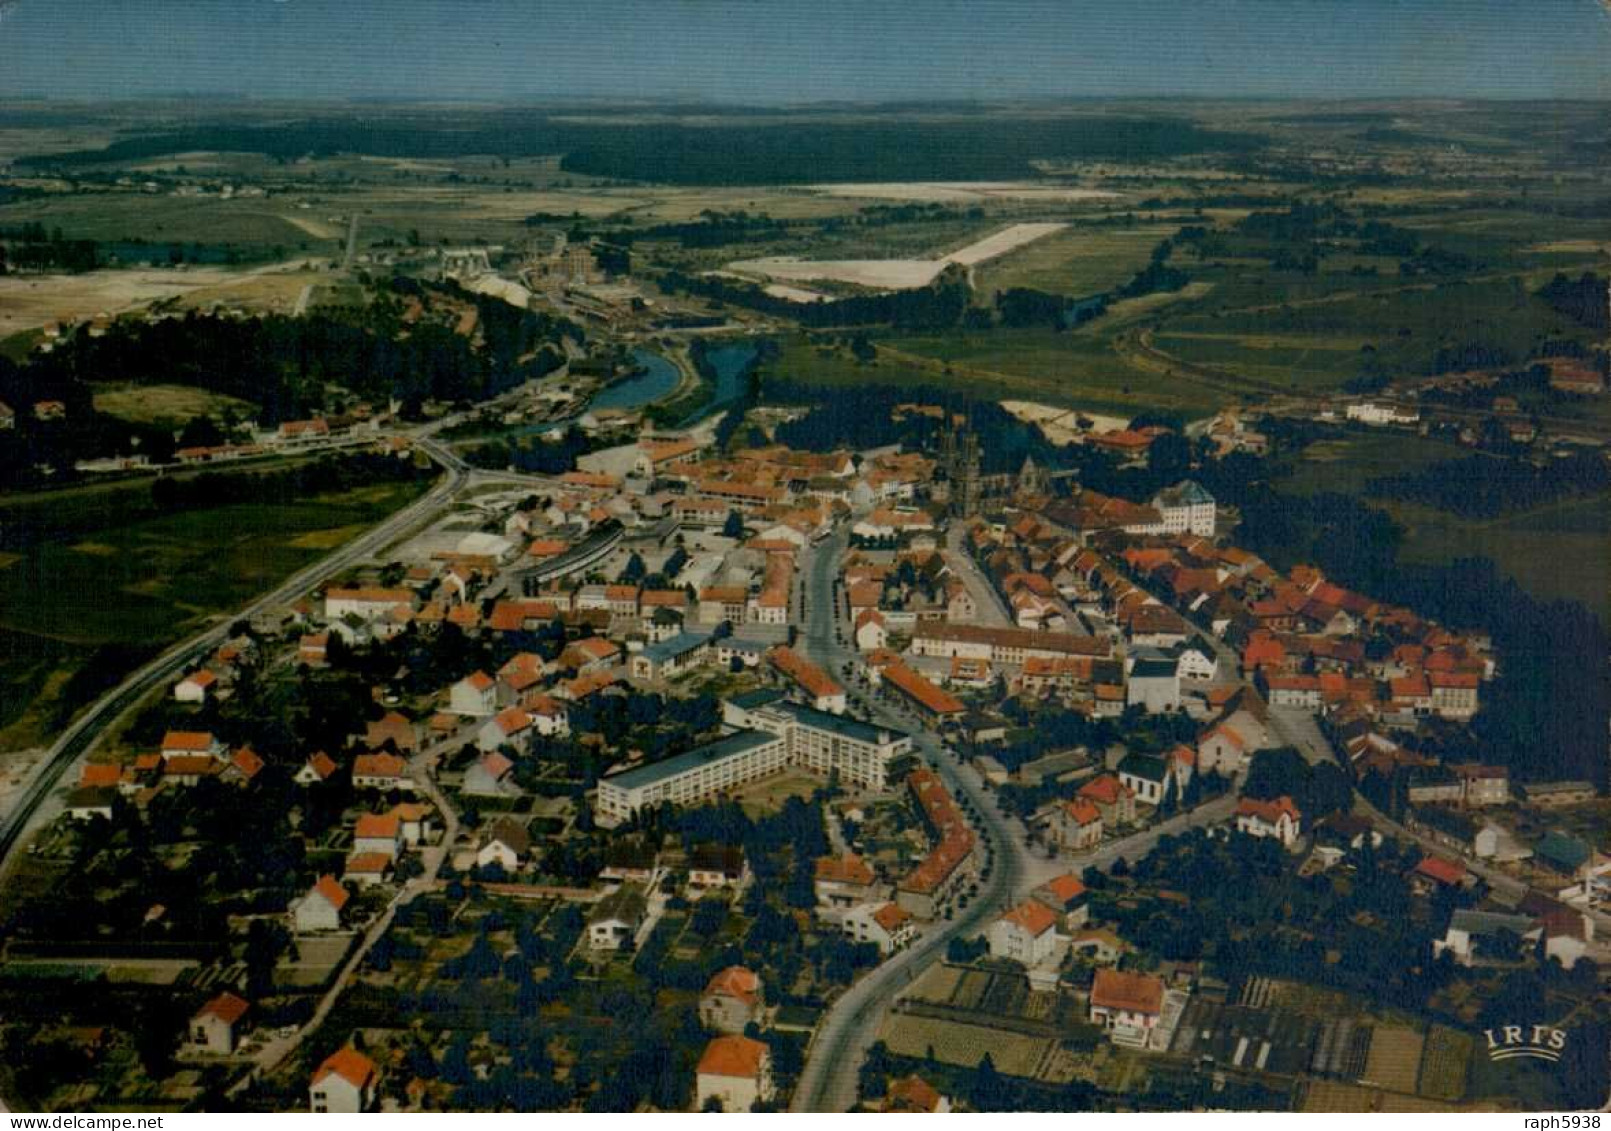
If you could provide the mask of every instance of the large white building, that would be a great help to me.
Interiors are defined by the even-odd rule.
[[[1161,528],[1153,532],[1165,534],[1189,533],[1203,537],[1213,537],[1216,529],[1216,517],[1215,500],[1206,490],[1192,480],[1186,480],[1173,487],[1166,488],[1153,497],[1151,504],[1161,517]]]
[[[994,664],[1022,664],[1028,658],[1055,659],[1077,656],[1107,659],[1112,653],[1112,643],[1105,637],[1076,635],[1069,633],[924,621],[915,626],[909,650],[912,655],[925,657],[977,659]]]
[[[888,782],[895,762],[912,751],[911,736],[789,702],[770,692],[756,692],[724,702],[724,721],[738,730],[716,741],[678,755],[611,775],[599,781],[596,809],[600,823],[611,824],[625,820],[640,809],[668,803],[692,805],[795,765],[825,776],[836,770],[843,785],[860,788],[883,788]]]

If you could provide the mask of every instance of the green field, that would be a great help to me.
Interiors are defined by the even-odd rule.
[[[982,297],[989,298],[995,291],[1023,287],[1079,297],[1107,291],[1126,282],[1145,266],[1156,243],[1176,232],[1177,224],[1121,228],[1071,228],[1042,239],[1001,258],[979,266],[975,273],[975,284]]]
[[[1533,296],[1538,280],[1519,275],[1471,282],[1386,284],[1378,278],[1368,288],[1333,276],[1331,293],[1302,298],[1288,290],[1269,287],[1271,306],[1248,309],[1203,309],[1170,317],[1155,337],[1157,347],[1184,362],[1312,390],[1337,386],[1360,372],[1361,347],[1371,344],[1385,373],[1410,375],[1430,373],[1437,350],[1471,343],[1505,350],[1517,363],[1526,357],[1541,338],[1571,338],[1588,342],[1592,335]],[[1217,297],[1230,298],[1228,286]]]
[[[1445,564],[1458,557],[1482,556],[1493,559],[1500,569],[1538,597],[1579,600],[1611,621],[1611,494],[1587,499],[1570,500],[1488,520],[1472,520],[1429,507],[1386,500],[1372,501],[1406,528],[1400,559],[1409,564]],[[1370,478],[1416,470],[1442,461],[1470,456],[1469,449],[1406,435],[1362,435],[1313,444],[1278,483],[1279,489],[1303,495],[1332,490],[1361,497]]]
[[[289,505],[242,504],[142,519],[78,533],[0,556],[0,728],[0,750],[26,746],[39,739],[48,714],[39,696],[79,668],[95,648],[105,645],[162,646],[200,628],[209,618],[236,610],[292,572],[315,561],[416,497],[423,486],[386,484],[305,499]]]
[[[878,344],[900,354],[922,359],[942,374],[949,367],[951,382],[976,394],[999,399],[1014,397],[1129,416],[1148,408],[1194,416],[1212,413],[1232,398],[1199,384],[1141,368],[1118,353],[1110,336],[1039,329],[998,329],[993,331],[893,338]]]

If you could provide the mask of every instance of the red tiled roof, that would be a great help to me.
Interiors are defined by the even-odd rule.
[[[313,1082],[317,1084],[331,1074],[335,1074],[356,1088],[364,1089],[374,1081],[378,1071],[375,1062],[349,1045],[330,1055],[314,1073]]]
[[[710,1075],[756,1080],[761,1076],[761,1066],[769,1051],[765,1043],[742,1036],[730,1035],[712,1039],[700,1059],[697,1068],[698,1075]]]
[[[860,856],[848,853],[842,856],[818,858],[815,862],[815,880],[825,882],[834,882],[867,885],[874,882],[875,876],[872,870]]]
[[[387,753],[371,753],[357,756],[354,761],[353,770],[354,777],[401,777],[406,769],[406,761],[401,757]]]
[[[1084,895],[1087,890],[1085,886],[1078,878],[1071,874],[1062,874],[1046,882],[1043,886],[1051,895],[1062,903],[1066,904]]]
[[[1417,865],[1415,871],[1420,874],[1446,885],[1455,885],[1462,882],[1466,873],[1461,865],[1437,856],[1427,855]]]
[[[116,786],[121,779],[122,767],[116,764],[88,764],[83,767],[79,785],[86,788]]]
[[[169,731],[162,737],[161,750],[177,750],[203,752],[210,751],[216,741],[210,732]]]
[[[767,657],[778,670],[798,684],[808,693],[817,698],[831,697],[843,693],[843,688],[839,685],[821,669],[784,644],[772,648]]]
[[[888,933],[892,934],[913,917],[911,914],[896,903],[887,903],[874,912],[872,918]]]
[[[352,853],[346,860],[345,873],[349,875],[383,875],[392,868],[392,858],[381,852]]]
[[[1285,815],[1295,822],[1300,820],[1301,814],[1291,797],[1284,795],[1273,800],[1259,800],[1245,797],[1240,799],[1236,811],[1237,816],[1250,816],[1272,825],[1277,824],[1281,816]]]
[[[1110,968],[1101,968],[1095,974],[1090,999],[1093,1006],[1138,1013],[1161,1014],[1164,991],[1163,981],[1155,976],[1134,972],[1125,972]]]
[[[1078,796],[1105,805],[1116,804],[1124,794],[1130,791],[1115,774],[1108,773],[1095,778],[1078,789]]]
[[[265,764],[262,758],[249,748],[243,747],[234,751],[231,760],[232,765],[244,776],[248,779],[255,777]]]
[[[395,812],[383,815],[363,814],[358,817],[355,827],[355,838],[360,839],[382,838],[395,839],[399,832],[399,820]]]
[[[705,988],[705,994],[735,998],[748,1006],[754,1006],[758,1000],[760,987],[760,980],[754,972],[744,967],[735,965],[725,968],[714,975]]]
[[[887,666],[883,671],[883,677],[896,687],[929,711],[939,715],[965,713],[966,707],[959,699],[933,684],[903,663],[895,663]]]
[[[249,1009],[249,1003],[231,992],[224,991],[203,1005],[195,1016],[199,1018],[207,1016],[215,1017],[229,1025],[233,1025],[241,1019]]]
[[[340,911],[346,904],[350,898],[350,894],[332,875],[324,874],[314,885],[312,891],[320,896],[336,910]]]
[[[1016,925],[1036,938],[1055,926],[1057,919],[1055,912],[1038,902],[1029,900],[1001,915],[1000,920]]]
[[[1091,824],[1101,820],[1100,812],[1090,800],[1084,797],[1077,797],[1076,799],[1066,802],[1064,806],[1066,812],[1077,824],[1083,826]]]
[[[936,1113],[940,1106],[941,1096],[937,1091],[920,1077],[914,1074],[896,1081],[890,1085],[882,1107],[884,1112],[897,1113]]]

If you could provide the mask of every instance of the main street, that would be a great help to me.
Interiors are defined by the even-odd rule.
[[[108,727],[158,687],[164,685],[221,645],[228,636],[230,624],[290,603],[327,576],[361,562],[446,506],[466,481],[470,468],[436,440],[420,439],[417,446],[445,469],[445,474],[427,494],[312,565],[300,571],[245,608],[220,619],[212,627],[176,645],[132,673],[122,683],[91,705],[53,744],[33,781],[24,789],[0,827],[0,881],[7,875],[12,854],[20,846],[46,801],[70,767],[91,750]]]
[[[885,961],[838,998],[820,1022],[791,1105],[795,1111],[845,1111],[856,1103],[856,1075],[867,1048],[875,1041],[879,1024],[893,999],[929,963],[942,955],[950,939],[979,932],[1011,901],[1030,865],[1024,838],[985,794],[981,783],[962,772],[935,735],[922,731],[914,735],[915,743],[958,799],[966,799],[979,816],[974,826],[991,869],[972,901],[951,919],[937,921],[916,943]],[[844,664],[855,660],[855,653],[834,638],[838,616],[833,583],[849,537],[843,525],[829,539],[807,551],[807,561],[802,572],[807,614],[801,645],[808,656],[830,673],[838,673]],[[873,721],[898,729],[911,728],[888,707],[872,699],[868,713]]]
[[[973,767],[960,765],[935,734],[919,729],[914,734],[915,744],[952,791],[978,815],[974,825],[991,866],[989,878],[981,882],[977,895],[951,919],[935,921],[910,948],[895,954],[856,983],[832,1004],[817,1028],[792,1104],[793,1111],[843,1111],[855,1106],[857,1071],[895,997],[928,965],[941,957],[950,939],[980,934],[1002,911],[1052,876],[1093,866],[1106,869],[1121,857],[1132,861],[1149,853],[1160,837],[1228,819],[1234,807],[1236,790],[1175,818],[1077,856],[1050,858],[1030,853],[1026,828],[1019,820],[1003,815]],[[835,625],[841,621],[833,583],[848,540],[843,526],[833,536],[808,551],[802,572],[807,626],[800,643],[807,655],[837,678],[846,663],[856,662],[856,653],[835,637]],[[877,723],[912,732],[912,721],[874,698],[866,713]]]

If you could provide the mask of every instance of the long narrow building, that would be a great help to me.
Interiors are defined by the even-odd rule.
[[[698,804],[793,766],[825,776],[836,774],[844,786],[880,790],[905,773],[912,761],[913,742],[910,735],[784,700],[777,692],[757,691],[724,702],[724,720],[735,732],[685,753],[610,775],[600,780],[595,808],[600,825],[616,825],[641,810],[667,803],[682,806]]]

